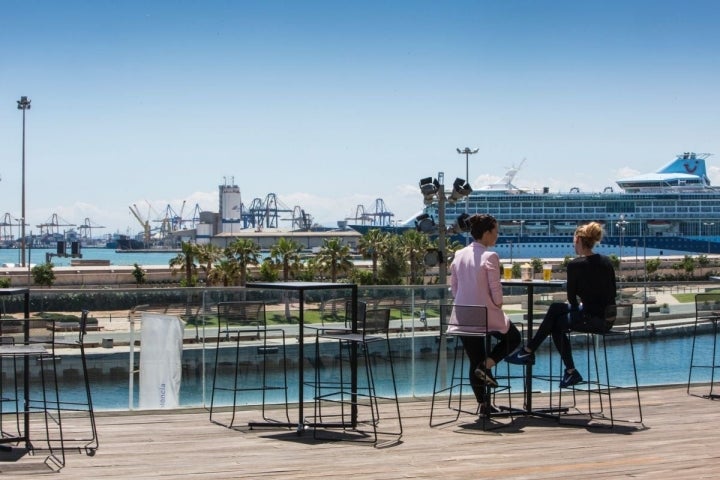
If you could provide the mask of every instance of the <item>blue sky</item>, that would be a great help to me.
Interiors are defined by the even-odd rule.
[[[105,227],[92,233],[137,233],[141,226],[128,210],[132,204],[152,220],[161,217],[167,205],[188,216],[196,204],[204,210],[218,211],[218,185],[226,182],[239,184],[245,205],[272,192],[289,208],[299,205],[325,226],[354,215],[359,204],[372,211],[380,197],[398,221],[411,218],[423,206],[417,180],[444,171],[447,183],[465,175],[465,158],[454,150],[468,146],[480,149],[470,160],[470,184],[478,187],[500,178],[508,167],[526,160],[514,183],[521,187],[599,191],[623,176],[654,171],[683,151],[710,152],[709,177],[720,186],[720,3],[712,0],[573,1],[509,0],[481,1],[199,1],[4,0],[0,4],[0,106],[0,213],[20,217],[21,153],[21,113],[15,103],[24,94],[33,101],[27,115],[26,178],[28,219],[34,232],[55,214],[68,223],[82,224],[85,218]]]

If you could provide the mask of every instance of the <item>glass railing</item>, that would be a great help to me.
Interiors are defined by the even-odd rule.
[[[84,308],[90,311],[86,340],[88,368],[96,410],[134,410],[140,406],[140,368],[143,346],[142,312],[153,312],[179,317],[182,321],[182,350],[180,354],[180,393],[178,407],[209,407],[214,375],[234,375],[234,363],[240,361],[242,373],[248,381],[262,381],[261,375],[280,375],[284,363],[288,368],[288,398],[292,401],[297,393],[296,370],[299,362],[304,362],[306,379],[316,367],[314,330],[306,327],[303,340],[299,338],[298,324],[300,300],[293,291],[233,287],[227,288],[194,288],[66,290],[60,289],[30,290],[31,335],[48,337],[53,327],[50,319],[62,317],[61,327],[55,326],[57,337],[78,338],[76,322]],[[451,300],[448,286],[428,285],[424,286],[358,286],[358,299],[366,303],[368,308],[389,308],[391,312],[390,333],[400,396],[405,397],[426,397],[431,394],[437,350],[439,305]],[[282,350],[258,344],[263,341],[257,334],[241,338],[229,334],[218,317],[218,306],[222,302],[263,301],[268,326],[275,332],[281,331],[285,334],[285,363],[278,356]],[[687,371],[677,364],[667,367],[678,372],[673,376],[658,366],[671,361],[667,352],[681,352],[671,355],[682,366],[687,340],[673,340],[678,344],[666,344],[664,339],[652,337],[645,340],[639,351],[654,369],[640,382],[646,384],[681,383]],[[348,289],[340,288],[306,292],[303,301],[305,325],[310,326],[345,324],[345,304],[349,299]],[[58,349],[57,368],[63,394],[71,398],[84,396],[79,349]],[[21,341],[22,332],[14,319],[23,315],[22,298],[2,298],[2,336]],[[505,287],[505,308],[515,323],[525,324],[527,299],[523,288]],[[549,302],[565,299],[561,288],[537,288],[533,298],[536,326]],[[261,401],[260,393],[252,392],[238,397],[237,404],[254,405]],[[3,378],[18,374],[17,367],[6,361],[2,365]],[[269,392],[264,401],[271,403],[284,402],[284,392]],[[32,382],[40,381],[37,365],[30,364],[30,378]],[[233,399],[216,396],[216,404],[229,404]],[[298,358],[299,341],[304,341],[304,358]],[[280,341],[276,332],[267,335],[275,345]],[[635,315],[643,315],[643,304],[638,304]],[[686,316],[694,318],[694,309],[685,309]],[[235,357],[237,344],[243,351]],[[312,392],[307,392],[305,398],[312,398]],[[619,351],[628,349],[620,344]]]

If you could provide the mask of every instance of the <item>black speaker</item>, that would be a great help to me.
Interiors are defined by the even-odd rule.
[[[80,254],[80,242],[78,241],[72,241],[71,244],[71,252],[72,256],[76,256]]]
[[[64,241],[57,241],[57,255],[62,256],[64,256],[66,252],[66,242]]]

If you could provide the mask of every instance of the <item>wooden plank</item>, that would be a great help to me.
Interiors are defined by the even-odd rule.
[[[719,472],[717,446],[720,439],[720,429],[716,428],[720,403],[686,394],[684,386],[643,388],[642,395],[646,429],[635,425],[620,425],[613,430],[559,424],[553,420],[530,417],[518,417],[511,426],[496,431],[483,431],[475,416],[461,415],[460,420],[435,429],[428,426],[430,402],[426,400],[406,401],[401,406],[405,434],[399,444],[384,448],[348,441],[329,441],[314,439],[312,430],[300,435],[289,429],[228,429],[210,422],[204,408],[169,412],[98,412],[100,447],[95,456],[87,456],[76,451],[67,452],[67,465],[56,476],[78,479],[131,478],[155,479],[180,478],[224,479],[231,478],[312,479],[395,479],[400,478],[441,479],[492,478],[529,479],[573,478],[614,479],[619,477],[666,478],[715,478]],[[42,462],[45,456],[40,453],[11,461],[0,461],[0,473],[12,478],[33,476],[48,471]],[[612,397],[620,415],[633,405],[630,392],[618,392]],[[238,425],[261,418],[257,410],[239,411]],[[64,418],[67,428],[81,418]],[[548,398],[538,394],[535,399],[538,406]]]

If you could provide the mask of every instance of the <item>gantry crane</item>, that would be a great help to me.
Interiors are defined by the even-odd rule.
[[[87,240],[92,238],[92,229],[95,228],[106,228],[106,227],[99,225],[93,223],[90,219],[86,217],[82,225],[78,226],[78,230],[82,230],[85,232],[80,236]]]

